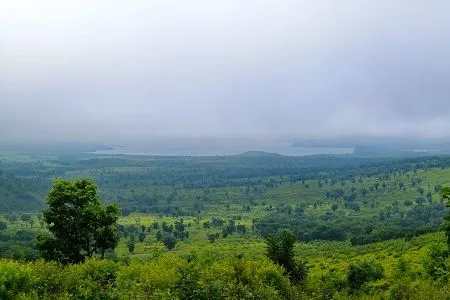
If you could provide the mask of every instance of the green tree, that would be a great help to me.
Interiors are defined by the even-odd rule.
[[[267,256],[275,263],[283,267],[286,271],[289,277],[294,281],[298,282],[306,280],[308,271],[308,267],[306,261],[300,260],[296,260],[294,254],[294,247],[296,239],[293,233],[287,229],[276,234],[271,235],[266,239],[267,247]]]
[[[0,230],[6,230],[7,228],[8,227],[6,222],[0,221]]]
[[[219,237],[220,236],[219,233],[214,233],[216,234],[208,234],[207,236],[208,240],[212,243],[215,243]]]
[[[135,237],[134,235],[130,235],[130,238],[127,243],[128,250],[131,254],[132,253],[135,251]]]
[[[138,236],[138,238],[140,242],[144,242],[145,241],[146,235],[144,232],[140,232]]]
[[[60,179],[55,181],[47,197],[47,201],[49,208],[43,211],[43,219],[47,225],[48,232],[37,236],[37,246],[45,259],[57,260],[63,263],[77,263],[81,262],[97,253],[103,258],[106,250],[115,248],[118,242],[118,235],[116,229],[116,224],[120,214],[118,206],[114,205],[104,206],[97,195],[97,187],[92,181],[85,179],[81,179],[73,181],[65,180]]]
[[[22,214],[21,216],[21,220],[25,222],[27,222],[32,218],[31,214]]]
[[[158,222],[157,223],[156,221],[152,223],[152,227],[155,229],[159,229],[159,225]]]
[[[176,245],[177,241],[175,237],[172,235],[166,235],[162,240],[163,243],[165,247],[169,250],[173,249]]]

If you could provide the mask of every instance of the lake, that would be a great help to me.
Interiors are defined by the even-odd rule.
[[[194,140],[166,140],[152,141],[139,144],[136,143],[122,146],[112,146],[113,150],[98,150],[93,154],[126,155],[147,155],[170,156],[205,156],[228,155],[235,155],[250,151],[262,151],[270,153],[275,153],[290,156],[299,156],[325,154],[349,154],[353,153],[354,148],[322,148],[292,147],[293,143],[285,141],[245,140]]]

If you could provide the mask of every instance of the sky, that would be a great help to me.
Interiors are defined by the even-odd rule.
[[[0,140],[15,140],[114,141],[148,139],[162,137],[267,138],[300,139],[323,138],[358,135],[379,136],[450,137],[450,6],[450,1],[386,0],[245,0],[148,0],[68,1],[0,0]]]

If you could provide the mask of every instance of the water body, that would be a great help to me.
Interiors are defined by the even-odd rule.
[[[355,148],[320,148],[298,147],[293,147],[292,142],[255,141],[195,141],[191,140],[189,141],[162,141],[154,142],[138,145],[112,146],[113,150],[99,150],[92,153],[97,154],[120,155],[147,155],[170,156],[199,156],[234,155],[244,153],[250,151],[262,151],[270,153],[275,153],[290,156],[299,156],[323,154],[352,154]]]

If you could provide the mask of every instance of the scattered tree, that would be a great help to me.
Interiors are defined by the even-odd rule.
[[[334,203],[331,205],[331,209],[334,211],[336,211],[338,208],[338,204]]]
[[[175,237],[172,235],[166,235],[162,240],[163,243],[165,247],[169,250],[173,249],[176,245],[177,241]]]
[[[130,253],[134,253],[135,249],[135,242],[134,235],[131,235],[129,241],[128,239],[127,246],[128,250]]]
[[[144,242],[144,241],[146,237],[146,236],[145,232],[140,232],[138,236],[138,238],[140,242]]]

